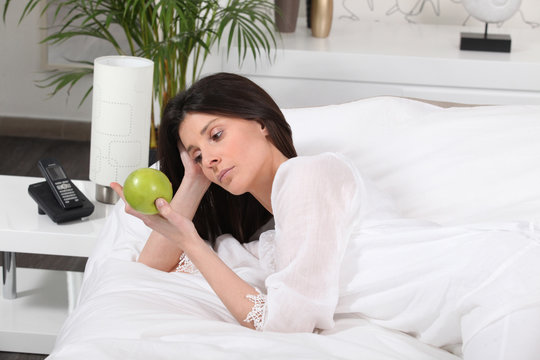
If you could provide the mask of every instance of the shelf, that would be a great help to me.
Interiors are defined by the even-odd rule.
[[[329,37],[322,39],[312,37],[309,29],[299,26],[294,34],[281,34],[280,45],[273,63],[257,63],[249,59],[239,69],[237,55],[233,50],[229,59],[223,58],[221,65],[223,71],[238,72],[254,79],[278,98],[279,106],[313,106],[327,98],[327,103],[351,100],[355,98],[383,95],[422,97],[433,100],[452,101],[474,104],[540,104],[540,31],[531,29],[517,29],[511,31],[512,43],[512,53],[500,53],[459,50],[461,32],[482,32],[484,29],[449,25],[395,24],[368,22],[355,22],[342,20],[334,23]],[[297,105],[294,100],[295,94],[310,93],[316,96],[318,91],[324,92],[320,99],[311,103],[306,99],[301,99]],[[493,28],[493,33],[501,33],[500,29]]]

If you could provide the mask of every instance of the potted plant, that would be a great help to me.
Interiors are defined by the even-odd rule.
[[[210,52],[224,44],[228,54],[233,47],[237,48],[240,62],[250,55],[255,59],[264,55],[271,57],[271,50],[276,44],[273,19],[274,5],[271,0],[28,0],[19,21],[37,9],[41,9],[41,16],[45,16],[48,11],[54,15],[54,22],[59,25],[48,29],[49,33],[41,42],[50,45],[58,44],[70,39],[81,37],[91,37],[99,39],[111,45],[118,54],[144,57],[154,61],[154,97],[161,108],[169,98],[185,88],[187,83],[197,79]],[[41,80],[39,86],[51,88],[51,96],[63,89],[70,89],[82,78],[92,74],[94,63],[87,61],[73,61],[78,67],[66,70],[54,70],[48,76]],[[156,136],[154,115],[151,117],[151,148],[156,148]],[[6,0],[3,11],[3,19],[5,20],[11,0]],[[92,90],[91,86],[81,100],[81,105]]]

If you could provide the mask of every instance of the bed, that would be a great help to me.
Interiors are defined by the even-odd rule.
[[[327,151],[340,152],[351,158],[364,174],[373,180],[379,188],[388,193],[404,216],[430,220],[445,224],[498,224],[509,227],[522,226],[537,229],[540,223],[540,106],[508,106],[443,107],[416,100],[393,97],[378,97],[323,107],[283,110],[291,126],[299,155],[308,155]],[[124,213],[123,204],[119,201],[109,216],[94,252],[88,261],[77,307],[65,322],[49,359],[59,360],[66,359],[282,359],[421,359],[455,360],[460,358],[460,346],[442,349],[423,344],[411,335],[377,326],[358,316],[337,317],[335,329],[315,333],[262,333],[238,325],[200,274],[166,273],[149,268],[135,261],[150,231],[142,222]],[[265,272],[247,245],[243,246],[228,236],[221,236],[217,251],[227,264],[253,285],[264,289]]]

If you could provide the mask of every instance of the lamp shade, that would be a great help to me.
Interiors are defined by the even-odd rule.
[[[148,167],[151,107],[153,76],[153,61],[144,58],[125,56],[107,56],[94,59],[94,69],[90,158],[89,178],[97,185],[96,199],[105,202],[114,202],[100,198],[100,187],[108,187],[112,181],[123,183],[127,177],[133,170],[143,167]]]

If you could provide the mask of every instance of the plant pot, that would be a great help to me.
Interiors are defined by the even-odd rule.
[[[324,38],[328,37],[331,29],[333,16],[333,0],[311,0],[311,24],[312,36],[320,38]]]
[[[297,21],[299,9],[300,0],[275,0],[275,21],[276,27],[279,32],[290,33],[294,32],[296,28]]]

